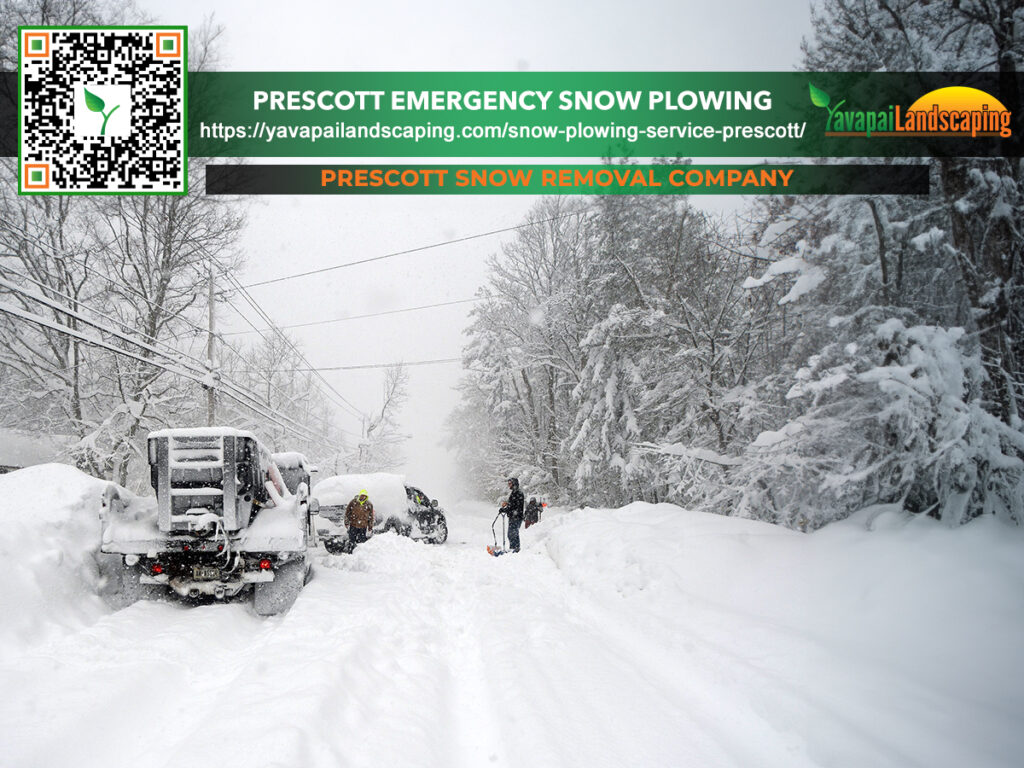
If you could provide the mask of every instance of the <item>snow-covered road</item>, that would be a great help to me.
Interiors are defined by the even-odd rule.
[[[438,548],[388,534],[376,537],[351,556],[317,555],[315,577],[287,615],[263,619],[241,603],[190,607],[148,602],[57,624],[44,614],[5,639],[0,671],[3,766],[341,766],[911,766],[1012,765],[1024,749],[1017,721],[1024,699],[1014,674],[1024,638],[1019,537],[983,527],[958,533],[939,528],[867,532],[854,524],[809,537],[763,524],[688,513],[666,505],[555,514],[525,533],[522,554],[494,559],[485,553],[492,511],[477,504],[451,510],[451,540]]]
[[[456,529],[448,546],[430,547],[391,535],[379,536],[354,556],[320,556],[315,578],[288,615],[267,620],[256,617],[242,604],[190,608],[158,603],[141,603],[4,663],[4,677],[21,695],[0,705],[0,719],[13,727],[5,741],[10,765],[58,765],[73,755],[77,765],[197,765],[297,766],[678,765],[682,743],[697,765],[731,764],[754,755],[716,723],[724,706],[680,686],[665,661],[672,649],[648,642],[619,615],[608,615],[592,600],[576,599],[575,591],[541,548],[530,549],[519,558],[491,559],[484,550],[486,526],[476,525],[472,537]]]

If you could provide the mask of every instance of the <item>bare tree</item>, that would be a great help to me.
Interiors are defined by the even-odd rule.
[[[402,463],[401,446],[408,436],[401,433],[399,429],[398,415],[408,396],[409,375],[406,367],[400,364],[385,369],[380,408],[371,415],[364,418],[363,433],[356,452],[348,456],[347,463],[352,472],[385,471],[394,468]]]

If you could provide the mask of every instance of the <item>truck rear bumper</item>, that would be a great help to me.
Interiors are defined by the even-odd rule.
[[[265,583],[274,581],[274,573],[269,570],[243,572],[233,579],[225,579],[201,580],[182,577],[171,578],[167,574],[153,575],[143,574],[140,578],[140,583],[145,584],[167,586],[182,597],[198,597],[203,595],[215,597],[219,599],[236,595],[248,584]]]

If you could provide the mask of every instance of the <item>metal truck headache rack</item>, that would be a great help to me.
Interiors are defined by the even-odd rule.
[[[216,514],[224,531],[237,531],[247,526],[255,504],[261,504],[266,500],[265,467],[270,464],[269,456],[252,434],[225,430],[215,433],[188,431],[165,430],[151,434],[149,441],[149,457],[151,468],[151,481],[157,496],[159,529],[166,532],[193,532],[199,526],[205,529],[215,522],[207,512]]]

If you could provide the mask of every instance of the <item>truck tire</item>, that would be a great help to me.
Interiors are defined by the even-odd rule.
[[[445,518],[440,516],[436,523],[434,531],[429,540],[433,544],[444,544],[448,537],[448,530]]]
[[[254,608],[257,615],[267,616],[276,615],[287,611],[294,603],[307,580],[308,565],[305,556],[304,558],[283,564],[275,572],[275,580],[267,583],[259,583],[254,586]]]
[[[141,600],[158,600],[166,597],[166,588],[160,585],[144,585],[140,583],[141,572],[138,568],[125,566],[118,562],[107,571],[108,585],[101,593],[104,600],[113,610],[119,610],[127,607]]]

